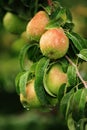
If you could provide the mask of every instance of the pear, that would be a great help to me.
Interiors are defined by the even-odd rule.
[[[45,75],[44,85],[45,89],[49,95],[54,96],[52,97],[57,97],[58,93],[58,91],[61,86],[62,85],[66,83],[67,83],[67,77],[66,73],[63,72],[62,66],[58,63],[54,63],[50,68],[46,74]]]
[[[38,98],[37,97],[34,86],[34,79],[33,79],[29,81],[26,86],[26,96],[23,96],[23,94],[20,94],[20,100],[23,105],[27,108],[36,108],[41,106],[41,104]]]
[[[49,17],[45,11],[40,11],[35,14],[35,15],[29,22],[26,29],[28,39],[33,40],[39,41],[39,40],[41,36],[46,30],[46,26],[49,22]]]
[[[68,50],[69,46],[69,40],[67,36],[65,34],[63,29],[61,28],[52,28],[54,29],[50,29],[43,34],[40,39],[40,48],[43,55],[46,56],[51,59],[58,59],[64,56]]]
[[[7,12],[4,17],[3,20],[3,24],[5,28],[8,32],[16,34],[21,34],[24,30],[25,32],[27,22],[19,17],[17,15],[10,12]]]

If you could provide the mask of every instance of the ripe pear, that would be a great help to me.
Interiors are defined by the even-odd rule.
[[[45,26],[46,28],[46,26],[49,22],[49,17],[45,11],[40,11],[35,14],[35,15],[29,22],[26,29],[28,39],[33,40],[39,41],[39,40],[41,36],[46,30]]]
[[[54,29],[50,29],[43,34],[40,39],[40,48],[43,55],[49,57],[51,59],[58,59],[64,56],[68,50],[69,44],[69,40],[67,36],[65,34],[63,29],[61,28],[52,28]]]
[[[41,105],[41,104],[37,97],[34,86],[34,79],[33,79],[29,81],[26,86],[26,96],[24,97],[21,93],[20,96],[20,100],[25,107],[30,108],[34,108],[42,106]]]
[[[10,12],[7,12],[4,17],[3,20],[3,24],[7,31],[11,33],[17,34],[21,34],[24,30],[25,32],[27,22],[24,20],[20,18],[16,15]]]
[[[49,95],[54,96],[52,97],[56,97],[58,95],[58,91],[62,84],[63,85],[65,83],[67,83],[67,76],[65,72],[64,74],[62,67],[59,63],[56,63],[52,65],[48,71],[45,76],[44,85],[45,89]]]

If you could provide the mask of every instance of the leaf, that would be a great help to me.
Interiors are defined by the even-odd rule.
[[[78,57],[87,62],[87,49],[82,49],[84,50],[81,50],[79,54],[77,54]]]
[[[67,60],[65,59],[67,58],[62,58],[57,61],[62,65],[62,67],[64,72],[65,72],[66,74],[67,70],[69,64]]]
[[[27,44],[21,49],[19,57],[20,62],[20,66],[23,71],[25,70],[24,61],[25,61],[25,57],[29,49],[33,48],[31,47],[35,48],[33,47],[38,45],[35,43],[36,44],[32,43],[31,44]],[[34,52],[32,49],[33,53],[32,59],[34,55],[34,53],[36,53],[34,49]],[[30,54],[31,56],[31,53]],[[37,54],[35,54],[35,55],[36,55]]]
[[[18,73],[15,79],[16,91],[19,95],[20,93],[19,83],[21,75],[25,72],[21,72],[19,73]]]
[[[68,68],[67,73],[68,81],[70,85],[71,86],[75,86],[76,84],[76,76],[77,78],[76,72],[76,68],[74,66],[70,65]]]
[[[64,91],[65,91],[66,84],[64,84],[59,88],[57,98],[58,96],[58,101],[59,103],[64,95]]]
[[[36,67],[38,62],[36,62],[32,64],[29,70],[28,80],[32,80],[30,79],[35,78],[35,73]]]
[[[63,26],[63,27],[65,30],[69,30],[72,31],[72,30],[74,26],[75,25],[71,22],[66,22]]]
[[[72,32],[66,32],[66,33],[68,37],[73,43],[76,48],[80,51],[85,48],[87,48],[86,42],[79,34]]]
[[[27,71],[22,75],[20,77],[19,86],[20,90],[20,94],[21,92],[25,97],[26,95],[26,91],[25,93],[26,86],[28,79],[29,71]]]
[[[72,22],[72,15],[69,9],[67,8],[66,7],[66,12],[67,20],[68,22]]]
[[[47,24],[46,29],[48,30],[49,29],[56,28],[60,27],[60,26],[63,21],[61,19],[57,20],[53,19],[54,20],[49,20],[51,21]]]
[[[29,48],[27,54],[28,52],[28,59],[34,62],[37,62],[42,56],[42,54],[39,47],[39,44],[33,44],[35,45]]]
[[[65,22],[66,16],[66,8],[62,7],[61,7],[56,17],[56,19],[62,18]]]
[[[74,122],[71,112],[70,115],[68,117],[67,123],[69,130],[76,130],[75,121]]]
[[[21,68],[24,72],[25,69],[24,64],[25,56],[29,48],[32,47],[32,44],[27,44],[21,49],[19,57],[20,65]]]
[[[44,58],[41,58],[39,62],[37,63],[35,75],[35,89],[37,96],[40,101],[42,105],[44,105],[48,104],[47,98],[46,97],[46,93],[43,86],[43,79],[45,70],[47,67],[49,63],[49,59],[46,58],[46,57],[42,57]]]
[[[75,114],[75,118],[78,118],[79,119],[83,117],[84,115],[85,106],[87,102],[87,89],[85,88],[81,89],[79,89],[79,90],[75,92],[72,100],[72,111],[74,116]]]
[[[70,102],[72,95],[73,97],[74,91],[69,91],[71,92],[66,93],[63,97],[60,103],[60,110],[63,114],[64,116],[68,115],[66,114],[66,110],[68,114],[67,108],[67,104],[69,108],[69,106],[71,106]],[[69,103],[70,104],[68,104],[68,103]],[[66,118],[66,117],[65,116],[65,118]]]

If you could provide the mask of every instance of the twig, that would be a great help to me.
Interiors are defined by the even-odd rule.
[[[68,60],[70,64],[74,66],[76,68],[76,72],[79,78],[82,82],[83,83],[85,88],[87,88],[87,84],[84,80],[79,72],[77,67],[70,58],[66,55],[67,56],[65,56],[67,60]]]

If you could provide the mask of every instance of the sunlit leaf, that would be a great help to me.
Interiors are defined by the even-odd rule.
[[[75,120],[74,122],[71,112],[70,115],[68,117],[67,123],[69,130],[76,130]]]
[[[77,54],[78,57],[85,61],[87,61],[87,49],[82,49],[84,50],[81,50],[79,54]]]
[[[22,75],[21,75],[19,83],[20,94],[21,93],[25,96],[26,95],[26,91],[25,90],[28,79],[29,71],[26,72]]]

